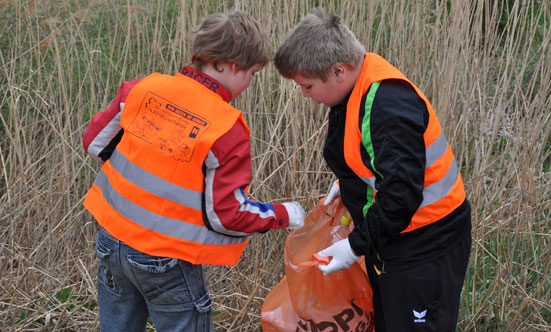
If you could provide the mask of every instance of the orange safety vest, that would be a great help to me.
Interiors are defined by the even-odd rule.
[[[248,133],[248,129],[239,110],[232,107],[217,94],[193,79],[179,73],[173,76],[154,73],[144,79],[134,87],[126,99],[120,121],[124,134],[109,160],[103,165],[85,199],[84,204],[102,227],[115,237],[135,249],[150,255],[180,259],[196,264],[234,265],[239,259],[247,243],[247,237],[234,237],[211,231],[205,226],[202,209],[204,186],[203,164],[214,142],[232,128],[237,121],[241,121]]]
[[[375,199],[376,189],[375,180],[374,151],[367,151],[371,158],[371,165],[367,166],[362,162],[360,148],[363,142],[371,142],[369,123],[365,126],[363,136],[358,125],[360,105],[363,96],[369,91],[366,101],[366,117],[369,121],[369,114],[378,84],[384,79],[398,79],[406,81],[411,85],[426,104],[429,114],[428,125],[424,134],[426,162],[423,196],[423,201],[412,218],[408,226],[402,233],[411,231],[442,219],[462,204],[465,199],[464,185],[455,159],[432,106],[424,94],[397,69],[377,54],[367,52],[361,72],[349,99],[346,113],[344,154],[347,165],[366,183],[373,189],[373,195],[369,194],[371,200],[364,208],[364,216]]]

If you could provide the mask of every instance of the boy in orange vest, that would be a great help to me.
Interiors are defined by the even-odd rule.
[[[274,62],[281,75],[295,81],[300,87],[304,96],[330,107],[329,121],[324,151],[325,160],[338,179],[333,185],[324,203],[328,203],[340,193],[343,202],[353,217],[355,227],[348,237],[321,251],[319,253],[333,258],[328,265],[318,267],[325,274],[346,269],[361,256],[365,257],[367,270],[372,286],[376,331],[455,331],[461,291],[469,259],[471,240],[470,204],[466,198],[458,166],[431,104],[419,89],[398,70],[378,55],[367,51],[338,16],[317,9],[307,16],[289,33],[276,53]]]
[[[154,73],[142,79],[122,83],[112,104],[104,111],[94,116],[84,135],[84,148],[102,166],[84,201],[84,205],[101,225],[96,238],[96,248],[99,259],[98,278],[98,296],[101,331],[144,331],[149,314],[158,331],[213,331],[212,302],[208,292],[201,264],[234,265],[240,257],[250,235],[280,228],[296,229],[303,225],[305,212],[298,202],[278,204],[261,203],[249,200],[246,193],[251,174],[249,131],[240,111],[229,104],[250,85],[253,75],[270,60],[270,45],[264,32],[250,15],[239,11],[208,16],[201,25],[193,42],[192,63],[173,76]]]

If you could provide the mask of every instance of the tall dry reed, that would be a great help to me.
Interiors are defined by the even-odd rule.
[[[99,327],[95,279],[97,264],[94,252],[94,234],[98,226],[80,204],[99,167],[81,150],[81,137],[90,117],[107,106],[121,81],[139,78],[153,71],[173,73],[188,61],[193,30],[206,14],[236,8],[252,13],[269,33],[275,48],[300,18],[318,4],[341,15],[368,49],[384,56],[424,90],[433,102],[459,163],[473,209],[473,249],[461,305],[459,331],[551,331],[551,140],[549,136],[551,128],[551,6],[547,0],[307,1],[236,1],[108,1],[102,0],[55,2],[49,1],[0,0],[0,331],[72,331],[95,330]],[[253,153],[253,180],[249,192],[254,199],[265,201],[299,200],[310,209],[325,193],[333,178],[322,158],[327,109],[302,98],[294,83],[281,79],[271,65],[259,73],[251,86],[234,104],[243,111],[250,128]],[[220,331],[259,331],[259,314],[265,294],[284,276],[282,256],[286,231],[273,231],[254,237],[236,267],[206,267],[210,289],[217,306],[215,320]]]

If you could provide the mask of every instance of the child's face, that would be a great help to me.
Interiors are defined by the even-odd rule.
[[[292,78],[301,88],[304,97],[309,97],[317,103],[321,103],[329,107],[336,105],[342,100],[344,96],[340,92],[342,89],[341,83],[335,75],[329,75],[325,82],[319,78],[314,78],[306,77],[300,74],[295,74]]]
[[[238,70],[232,71],[232,75],[231,82],[228,87],[232,95],[232,100],[238,97],[244,90],[248,88],[252,80],[253,75],[261,69],[261,64],[257,64],[246,70]]]

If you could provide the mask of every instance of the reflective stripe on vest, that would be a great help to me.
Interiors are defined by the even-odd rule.
[[[136,165],[132,164],[128,159],[117,150],[115,150],[110,159],[110,163],[114,170],[121,174],[125,174],[124,177],[131,182],[141,188],[159,197],[164,198],[193,209],[202,211],[202,193],[181,187],[150,173]]]
[[[381,81],[385,79],[399,79],[407,81],[424,101],[429,112],[429,123],[424,134],[426,162],[423,200],[408,227],[402,232],[407,232],[437,221],[444,217],[460,205],[465,200],[465,195],[462,181],[457,164],[431,104],[418,88],[409,81],[404,75],[378,55],[367,52],[361,73],[350,97],[347,107],[344,154],[346,162],[355,173],[376,192],[376,173],[382,180],[383,176],[376,169],[374,163],[375,158],[371,138],[370,120],[372,104],[377,90]],[[361,99],[366,92],[365,115],[362,121],[360,130],[358,125]],[[364,146],[370,158],[371,163],[369,168],[364,164],[361,158],[360,145]],[[363,209],[364,217],[376,198],[372,193],[367,192],[367,202]]]
[[[139,206],[118,193],[111,185],[108,178],[103,171],[100,171],[94,183],[102,192],[104,197],[108,204],[114,208],[117,212],[129,220],[145,228],[167,235],[188,241],[193,241],[208,244],[234,244],[243,242],[243,238],[234,237],[230,237],[211,231],[204,226],[196,225],[184,221],[166,217],[152,212]]]
[[[240,112],[224,101],[221,97],[195,81],[180,74],[173,76],[153,74],[143,80],[132,90],[127,99],[121,117],[121,126],[125,131],[120,142],[110,158],[102,167],[92,187],[86,197],[84,204],[104,228],[116,238],[138,250],[154,256],[178,258],[196,264],[234,265],[241,255],[248,238],[229,236],[209,230],[204,224],[202,206],[204,183],[202,165],[214,142],[232,128],[236,121],[241,121],[246,128]]]

